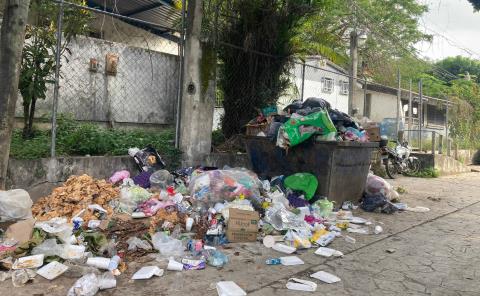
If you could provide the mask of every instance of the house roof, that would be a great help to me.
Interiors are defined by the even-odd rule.
[[[158,35],[167,39],[178,42],[179,38],[172,33],[180,31],[179,25],[181,18],[181,9],[177,8],[172,0],[89,0],[86,2],[89,7],[104,11],[111,13],[118,14],[118,18],[125,22],[149,31],[154,34]],[[134,21],[139,20],[140,22]]]
[[[393,95],[397,96],[397,88],[395,88],[379,84],[371,83],[370,82],[367,84],[367,90]],[[443,99],[422,95],[422,99],[427,102],[432,101],[442,102],[445,104],[454,105],[454,103],[450,101]],[[410,94],[410,91],[405,89],[401,89],[401,98],[404,99],[408,99]],[[420,94],[412,91],[412,94],[413,100],[419,100]],[[365,88],[365,83],[361,81],[362,87],[364,90]]]

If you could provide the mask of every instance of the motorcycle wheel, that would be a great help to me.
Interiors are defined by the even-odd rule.
[[[395,164],[393,159],[389,158],[388,159],[385,165],[386,172],[388,176],[392,179],[395,179],[398,174],[398,170]]]
[[[414,159],[410,162],[409,160],[408,165],[408,173],[410,174],[414,174],[420,171],[420,161],[418,159]]]

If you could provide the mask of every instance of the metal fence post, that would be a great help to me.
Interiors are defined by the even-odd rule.
[[[443,154],[443,138],[444,138],[442,134],[439,134],[439,143],[438,154]]]
[[[302,67],[302,76],[301,93],[301,101],[305,100],[304,99],[304,94],[305,74],[306,66],[305,62],[303,62]]]
[[[57,28],[57,33],[56,54],[55,81],[53,102],[51,130],[51,154],[50,152],[52,158],[56,156],[56,144],[57,122],[57,111],[58,107],[59,87],[61,55],[62,32],[63,24],[63,9],[64,7],[63,0],[61,0],[59,4],[59,8]]]
[[[423,137],[422,137],[423,117],[423,81],[421,78],[419,81],[419,106],[418,110],[419,116],[419,149],[421,153],[422,151],[422,143]]]
[[[432,145],[431,149],[432,155],[435,155],[436,145],[436,136],[434,131],[431,132],[432,136]]]

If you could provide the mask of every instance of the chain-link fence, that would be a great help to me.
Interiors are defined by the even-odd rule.
[[[181,10],[166,4],[154,6],[146,1],[87,0],[88,6],[64,1],[52,1],[56,6],[54,11],[59,15],[55,17],[56,29],[63,35],[53,34],[56,40],[50,40],[48,53],[53,54],[60,63],[58,78],[58,92],[55,91],[55,71],[51,67],[43,97],[37,97],[34,108],[36,125],[41,124],[46,128],[52,117],[52,138],[55,142],[56,119],[64,115],[77,121],[95,124],[111,128],[146,129],[175,129],[180,82],[181,53],[180,48]],[[68,32],[75,31],[72,26],[86,26],[80,33],[70,36]],[[27,109],[18,104],[17,117],[22,117]],[[25,40],[34,47],[39,48],[36,37]],[[33,33],[37,24],[31,24]],[[56,153],[53,147],[52,156]]]

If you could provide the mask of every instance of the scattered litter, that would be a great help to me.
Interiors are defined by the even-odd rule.
[[[172,259],[170,259],[168,263],[167,270],[176,271],[182,271],[184,267],[183,264]]]
[[[19,258],[16,260],[12,267],[12,269],[16,270],[17,269],[30,269],[37,268],[43,265],[44,255],[42,254],[40,255],[35,255]]]
[[[351,223],[358,224],[364,224],[369,221],[368,220],[360,217],[352,217],[349,222]]]
[[[342,257],[343,255],[343,253],[337,250],[329,248],[323,247],[319,247],[315,252],[315,254],[326,257],[332,257],[330,256],[338,257]]]
[[[88,258],[86,264],[88,265],[99,269],[108,270],[109,268],[110,263],[111,259],[102,257],[90,257],[92,258]]]
[[[248,294],[234,282],[232,281],[223,281],[217,283],[216,286],[217,291],[219,296],[244,296]]]
[[[382,226],[378,225],[376,225],[374,229],[374,233],[377,234],[379,234],[383,232],[383,230]]]
[[[277,243],[273,245],[272,249],[282,253],[291,254],[296,251],[296,248],[279,243]]]
[[[304,263],[305,262],[296,256],[288,256],[286,257],[280,257],[281,264],[285,266],[299,265],[303,265]]]
[[[311,276],[311,277],[319,280],[329,284],[341,281],[341,279],[334,275],[326,272],[324,271],[319,271],[315,273],[309,276]]]
[[[53,261],[48,264],[37,270],[37,274],[49,280],[52,280],[56,278],[61,275],[68,270],[68,267],[65,265],[56,261]]]
[[[313,282],[305,280],[294,278],[290,278],[287,283],[286,285],[287,289],[292,290],[302,291],[311,292],[315,292],[317,288],[317,284]]]
[[[347,232],[351,233],[364,234],[369,234],[369,229],[367,228],[347,228]]]
[[[396,251],[396,249],[387,249],[386,252],[392,254],[390,253],[395,253]]]
[[[32,270],[28,269],[21,269],[13,271],[11,278],[12,278],[12,283],[14,287],[19,287],[23,286],[32,279],[36,276],[36,272]]]
[[[420,213],[429,212],[430,210],[429,208],[420,206],[413,207],[409,207],[407,206],[405,210],[408,211]]]
[[[164,274],[164,270],[159,268],[158,266],[147,266],[143,267],[139,270],[132,276],[132,280],[149,279],[154,276],[160,277]]]
[[[13,189],[15,190],[4,191],[0,191],[0,221],[20,220],[32,218],[32,212],[31,208],[33,203],[28,192],[22,189]]]
[[[356,239],[352,237],[348,236],[345,236],[345,241],[349,243],[355,244],[356,243]]]

